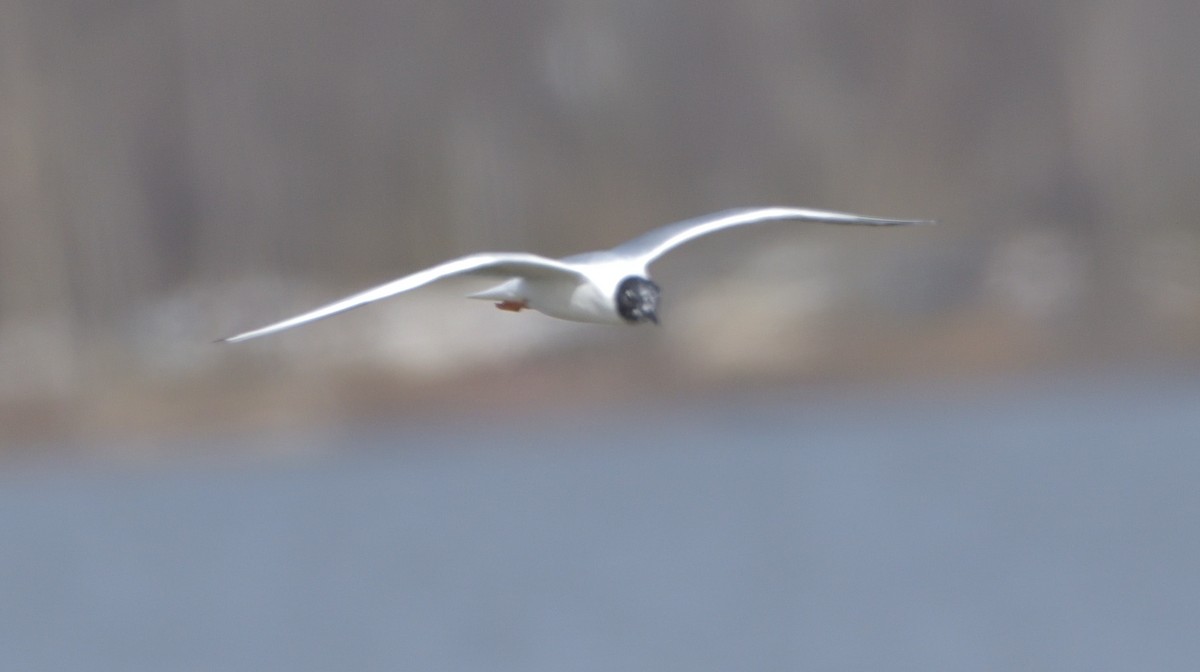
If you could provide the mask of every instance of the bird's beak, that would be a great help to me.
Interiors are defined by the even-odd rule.
[[[646,315],[647,319],[656,325],[659,325],[659,320],[656,313],[651,312]]]

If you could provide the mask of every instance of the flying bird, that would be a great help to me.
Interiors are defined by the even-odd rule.
[[[505,279],[501,284],[468,297],[494,301],[499,309],[517,312],[528,308],[556,318],[586,323],[619,324],[658,323],[659,286],[649,278],[648,265],[670,250],[700,236],[730,228],[775,221],[789,220],[840,224],[884,226],[930,224],[931,220],[885,219],[838,212],[784,207],[765,207],[728,210],[660,227],[608,250],[589,252],[556,259],[520,252],[484,252],[453,259],[285,320],[220,340],[224,342],[238,342],[282,331],[422,287],[436,281],[453,276],[479,276]]]

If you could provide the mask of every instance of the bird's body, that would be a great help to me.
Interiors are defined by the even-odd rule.
[[[658,286],[649,279],[648,266],[662,254],[694,238],[727,228],[779,220],[792,220],[877,226],[923,224],[929,220],[882,219],[829,211],[778,207],[731,210],[663,226],[608,250],[583,253],[556,260],[525,253],[479,253],[448,261],[292,318],[221,340],[235,342],[270,334],[345,311],[381,299],[412,290],[447,277],[464,275],[503,278],[503,283],[470,297],[496,301],[499,308],[516,311],[526,308],[560,319],[603,324],[634,324],[649,321],[657,323]]]
[[[574,268],[578,274],[577,279],[558,275],[542,277],[520,277],[511,279],[490,289],[470,295],[469,298],[512,302],[524,308],[532,309],[552,317],[571,321],[608,324],[623,324],[627,322],[618,312],[615,299],[620,282],[629,277],[646,277],[646,266],[634,260],[613,255],[607,252],[590,252],[562,258],[560,262]]]

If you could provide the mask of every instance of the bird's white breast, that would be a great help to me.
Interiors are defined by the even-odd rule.
[[[575,265],[584,277],[584,282],[565,284],[561,280],[525,279],[524,286],[530,307],[553,317],[578,321],[613,324],[625,324],[616,309],[616,290],[621,281],[628,276],[644,274],[644,269],[631,267],[627,260],[612,257],[603,253],[588,253],[566,258],[561,261]]]

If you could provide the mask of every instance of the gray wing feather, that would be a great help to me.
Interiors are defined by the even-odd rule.
[[[838,212],[784,207],[734,209],[666,225],[623,243],[612,250],[616,255],[640,259],[643,264],[648,264],[669,250],[695,238],[727,228],[780,220],[794,220],[835,224],[867,225],[882,226],[932,224],[932,220],[911,220],[878,218]]]
[[[266,335],[331,316],[376,301],[409,291],[447,277],[462,275],[477,275],[493,277],[533,277],[566,276],[576,279],[580,276],[575,269],[558,261],[531,254],[519,253],[480,253],[452,260],[348,297],[297,316],[264,327],[222,339],[218,342],[238,342]]]

